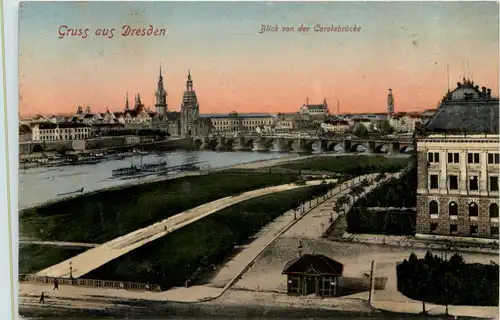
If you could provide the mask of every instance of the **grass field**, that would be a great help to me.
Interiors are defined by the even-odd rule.
[[[25,210],[20,213],[20,235],[41,240],[77,242],[100,243],[149,225],[191,208],[221,198],[264,187],[289,183],[297,181],[297,175],[293,173],[270,174],[262,172],[224,171],[201,176],[194,176],[110,190],[61,201],[36,208]]]
[[[185,280],[191,278],[197,274],[203,274],[214,265],[218,265],[232,253],[235,246],[245,243],[254,234],[267,224],[286,211],[297,207],[299,203],[326,193],[331,186],[325,185],[301,188],[252,199],[230,207],[187,226],[176,232],[169,234],[107,264],[86,275],[86,278],[159,283],[165,288],[183,285]]]
[[[288,163],[277,166],[283,168],[299,170],[324,171],[342,173],[346,174],[359,175],[377,172],[396,172],[407,166],[411,160],[408,158],[391,158],[383,156],[376,156],[356,155],[354,156],[322,157],[307,159],[306,160]]]

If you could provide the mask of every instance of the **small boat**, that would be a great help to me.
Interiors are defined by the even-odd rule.
[[[83,187],[75,191],[63,193],[57,194],[57,196],[68,195],[70,194],[83,193],[84,189]]]

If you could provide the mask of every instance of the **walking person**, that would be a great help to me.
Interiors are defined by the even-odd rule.
[[[59,290],[59,288],[58,279],[54,279],[54,286],[53,290]]]
[[[40,303],[44,303],[45,295],[44,297],[44,292],[42,292],[39,302]]]

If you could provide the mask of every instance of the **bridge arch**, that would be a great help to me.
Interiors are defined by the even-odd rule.
[[[366,152],[366,146],[361,142],[356,142],[351,145],[350,150],[352,152],[357,152],[359,153]],[[362,151],[359,151],[359,147],[361,147]]]
[[[409,145],[405,146],[401,146],[400,150],[398,151],[401,153],[409,153],[413,151],[414,151],[414,147],[412,145]]]
[[[32,147],[32,152],[43,152],[44,150],[43,145],[39,144],[34,144]]]
[[[332,141],[327,143],[326,151],[342,151],[343,147],[343,143],[338,141]]]
[[[387,144],[380,144],[376,146],[374,150],[375,153],[388,153],[389,147],[391,147]]]

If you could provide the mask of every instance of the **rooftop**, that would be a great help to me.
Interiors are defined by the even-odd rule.
[[[432,117],[430,118],[425,127],[425,132],[451,132],[474,133],[490,133],[499,134],[499,99],[491,96],[491,90],[484,87],[480,91],[478,86],[472,82],[465,79],[464,83],[457,83],[457,88],[447,94],[443,99],[439,107]]]
[[[343,272],[343,265],[340,263],[328,257],[323,255],[313,254],[305,254],[301,257],[293,260],[287,263],[282,273],[283,274],[315,273],[322,275],[330,275],[341,276]]]

